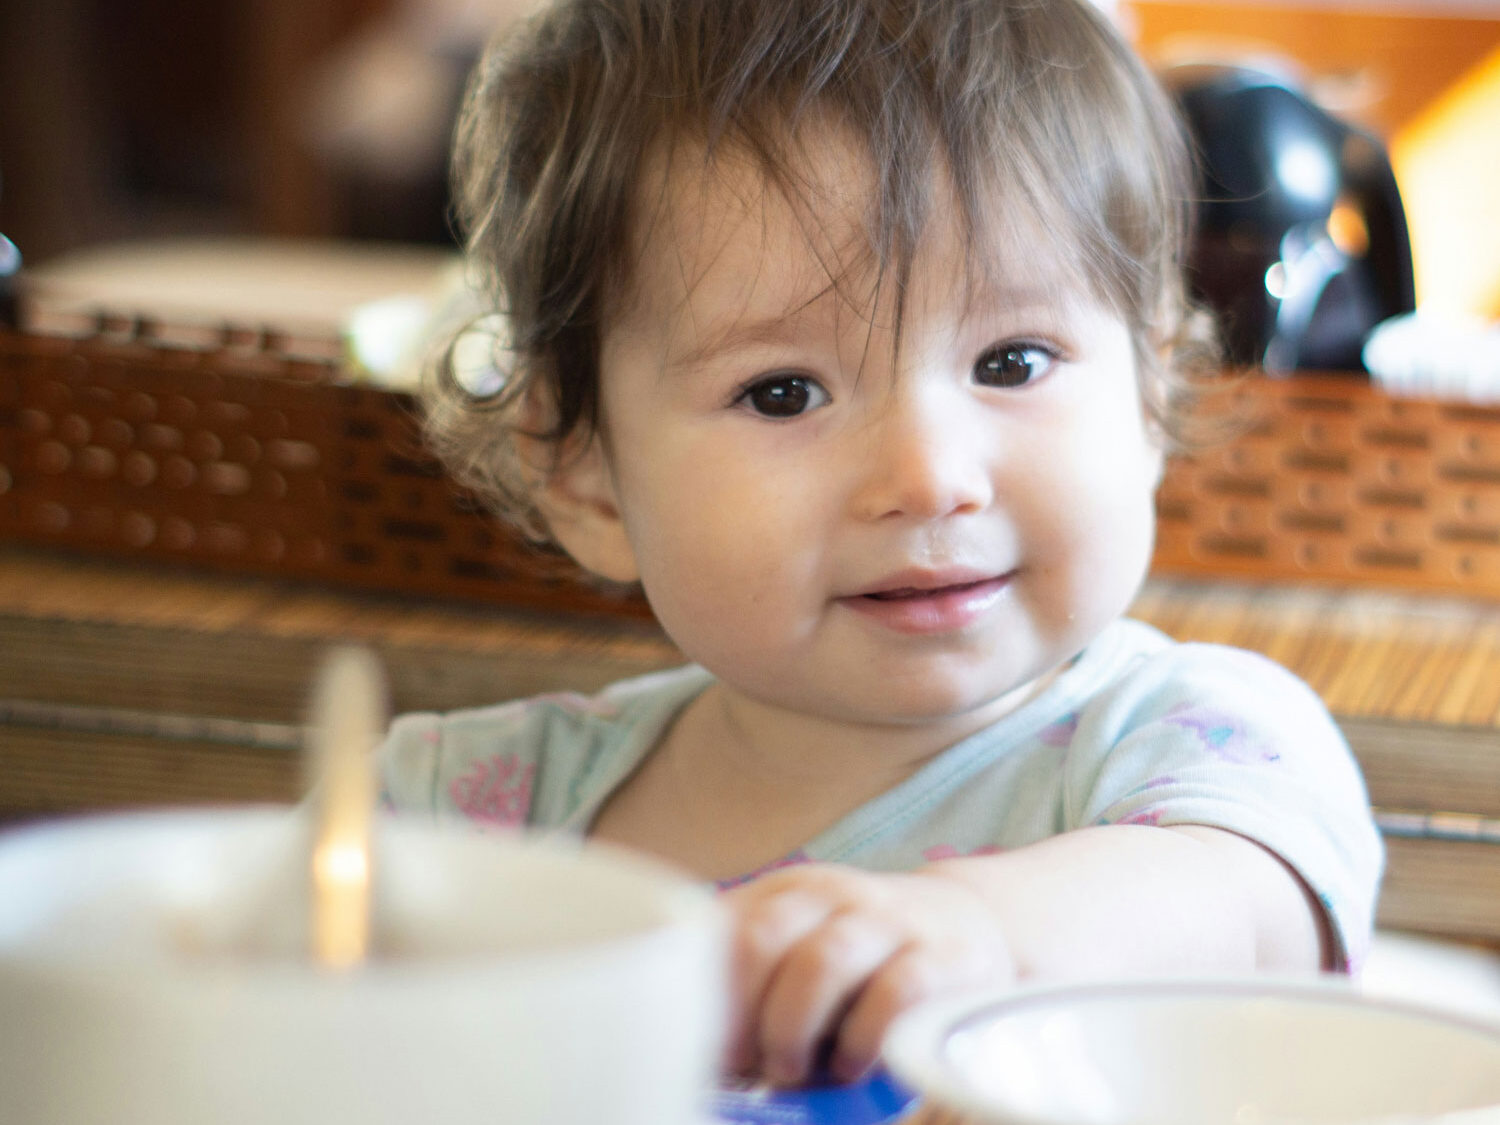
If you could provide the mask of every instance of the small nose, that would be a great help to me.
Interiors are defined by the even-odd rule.
[[[991,436],[979,433],[972,417],[973,404],[918,400],[896,393],[882,408],[861,436],[863,469],[855,500],[856,514],[865,521],[896,518],[932,519],[980,511],[994,499],[992,473],[996,457]]]

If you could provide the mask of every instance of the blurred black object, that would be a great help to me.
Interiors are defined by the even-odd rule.
[[[14,282],[21,266],[21,254],[15,246],[4,234],[0,232],[0,328],[18,328],[18,312],[16,295],[14,291]]]
[[[1299,369],[1363,371],[1360,350],[1371,329],[1385,319],[1415,309],[1412,257],[1405,213],[1385,149],[1376,138],[1329,115],[1282,76],[1249,67],[1218,65],[1173,68],[1164,76],[1175,95],[1197,145],[1202,175],[1197,232],[1189,266],[1197,296],[1218,313],[1229,360],[1281,373]]]
[[[14,243],[0,232],[0,328],[17,328],[19,323],[15,281],[21,266],[21,255]],[[0,191],[3,191],[3,180],[0,180]]]

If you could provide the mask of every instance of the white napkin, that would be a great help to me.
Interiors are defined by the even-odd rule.
[[[1388,319],[1375,327],[1363,348],[1363,362],[1377,385],[1394,395],[1425,396],[1468,401],[1479,404],[1500,404],[1500,324],[1446,317],[1420,311]]]

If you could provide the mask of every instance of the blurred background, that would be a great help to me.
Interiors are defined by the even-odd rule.
[[[3,0],[0,11],[0,224],[34,268],[101,244],[202,236],[244,236],[450,246],[443,155],[461,81],[486,35],[536,0]],[[1201,4],[1171,0],[1118,0],[1111,9],[1148,57],[1163,68],[1186,61],[1268,59],[1290,68],[1313,101],[1342,120],[1367,128],[1388,147],[1411,227],[1417,290],[1422,302],[1494,320],[1500,313],[1500,70],[1500,0],[1229,0]]]
[[[443,152],[460,81],[487,29],[503,22],[520,0],[15,0],[0,6],[0,226],[35,264],[77,247],[117,239],[209,234],[369,238],[445,242]]]

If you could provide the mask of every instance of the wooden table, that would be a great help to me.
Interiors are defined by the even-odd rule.
[[[13,819],[82,809],[165,803],[296,799],[301,789],[296,750],[311,671],[327,644],[353,640],[374,646],[389,670],[393,709],[447,709],[565,687],[586,690],[681,659],[656,629],[635,622],[540,616],[491,606],[406,599],[93,560],[0,544],[0,816]],[[1217,641],[1263,652],[1303,677],[1323,696],[1349,736],[1388,829],[1390,865],[1381,908],[1382,924],[1500,942],[1500,611],[1485,603],[1311,588],[1295,589],[1154,578],[1143,591],[1132,613],[1180,639]]]

